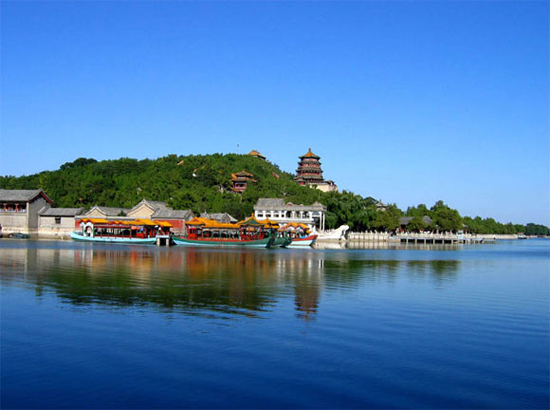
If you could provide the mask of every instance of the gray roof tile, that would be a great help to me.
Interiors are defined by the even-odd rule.
[[[84,211],[86,209],[82,207],[80,208],[44,208],[37,213],[41,216],[62,217],[73,217],[77,215],[81,215]]]
[[[161,208],[154,212],[150,219],[179,219],[188,220],[193,219],[194,215],[191,210],[175,210],[168,208]]]
[[[12,202],[20,201],[25,202],[30,201],[38,196],[38,195],[43,194],[47,198],[48,202],[52,202],[47,196],[42,189],[28,190],[10,190],[0,189],[0,201],[8,201]]]

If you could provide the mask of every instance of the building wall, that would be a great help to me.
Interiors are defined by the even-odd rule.
[[[176,219],[167,219],[155,218],[155,221],[159,221],[166,222],[170,223],[172,226],[170,231],[176,235],[185,235],[186,233],[186,228],[185,221],[180,219],[174,220]]]
[[[132,212],[127,213],[127,217],[135,219],[150,219],[152,215],[155,211],[146,205],[144,204]]]
[[[44,206],[49,203],[42,197],[38,197],[35,201],[27,205],[29,233],[36,233],[38,230],[38,221],[39,217],[38,213]]]
[[[13,213],[0,213],[0,223],[2,227],[2,233],[5,234],[20,232],[21,233],[28,233],[29,229],[28,228],[27,216],[27,212],[23,213]]]
[[[324,184],[319,184],[315,185],[314,183],[316,189],[320,190],[323,192],[327,192],[338,191],[338,189],[336,185]]]
[[[38,235],[46,237],[53,237],[68,238],[70,233],[75,230],[75,218],[71,216],[72,217],[61,217],[59,224],[56,224],[56,218],[52,216],[39,216],[39,220]]]
[[[88,218],[105,218],[105,214],[101,213],[99,210],[95,209],[85,214],[85,217]]]

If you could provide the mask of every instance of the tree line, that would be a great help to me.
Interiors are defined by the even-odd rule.
[[[262,197],[283,198],[288,202],[307,205],[317,201],[327,207],[326,222],[327,228],[335,228],[346,223],[353,231],[396,231],[401,228],[401,217],[408,217],[406,229],[410,231],[455,231],[464,230],[472,233],[489,234],[509,234],[546,235],[550,234],[548,226],[532,224],[525,225],[498,222],[491,218],[461,216],[458,211],[439,201],[429,208],[425,204],[409,207],[404,211],[393,204],[383,204],[371,197],[364,197],[348,191],[326,193],[295,183],[293,174],[283,171],[275,164],[250,155],[224,154],[182,156],[170,155],[153,160],[149,159],[139,160],[128,158],[100,161],[90,158],[80,158],[62,165],[59,169],[21,177],[7,176],[0,177],[0,189],[43,189],[53,201],[55,207],[91,207],[95,205],[130,208],[143,199],[163,201],[175,209],[191,209],[194,213],[209,212],[227,212],[240,220],[252,214],[255,203]],[[254,181],[250,181],[245,192],[238,194],[232,192],[231,174],[242,170],[252,173]]]

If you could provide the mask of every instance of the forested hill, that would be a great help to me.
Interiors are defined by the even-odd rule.
[[[42,188],[54,202],[54,206],[59,207],[89,206],[97,205],[123,207],[132,207],[144,198],[151,200],[165,201],[175,209],[191,209],[195,212],[227,212],[238,218],[250,215],[253,211],[253,206],[259,197],[284,197],[290,202],[309,204],[321,200],[322,192],[298,185],[293,180],[293,175],[282,171],[275,165],[254,156],[231,154],[214,154],[183,156],[171,155],[153,160],[148,159],[140,160],[125,158],[115,160],[97,161],[93,159],[80,158],[72,162],[63,164],[59,170],[42,172],[34,175],[18,177],[0,177],[0,187],[6,189],[31,189]],[[252,174],[255,181],[248,184],[248,189],[242,194],[234,194],[231,190],[231,174],[244,170]]]
[[[278,166],[254,156],[231,154],[214,154],[183,156],[171,155],[153,160],[124,159],[100,161],[83,158],[62,165],[59,170],[19,177],[8,176],[0,178],[0,189],[43,189],[53,201],[55,207],[89,207],[96,205],[130,208],[143,199],[164,201],[174,209],[191,209],[196,213],[207,212],[227,212],[241,220],[252,213],[254,205],[260,197],[283,198],[288,202],[307,205],[317,201],[327,206],[326,222],[329,229],[346,223],[355,231],[374,230],[395,231],[398,227],[402,216],[412,217],[407,228],[414,231],[429,229],[444,231],[456,231],[467,227],[468,231],[475,233],[515,234],[520,233],[548,235],[550,231],[548,227],[532,224],[525,225],[502,224],[491,218],[480,218],[462,217],[457,210],[451,208],[442,201],[438,201],[430,208],[423,204],[409,208],[404,212],[394,205],[386,205],[383,210],[376,207],[376,200],[371,197],[364,198],[349,191],[325,193],[318,190],[298,185],[293,179],[294,175],[280,170]],[[239,194],[231,192],[231,174],[243,170],[252,173],[255,182],[249,182],[246,192]],[[433,222],[428,226],[421,219],[427,215]]]

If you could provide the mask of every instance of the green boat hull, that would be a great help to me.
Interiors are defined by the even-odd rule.
[[[226,240],[214,238],[210,239],[190,239],[182,237],[174,236],[173,240],[176,245],[193,246],[211,246],[234,247],[252,247],[269,248],[279,245],[274,245],[274,238],[267,238],[259,240],[242,241],[238,240]]]

